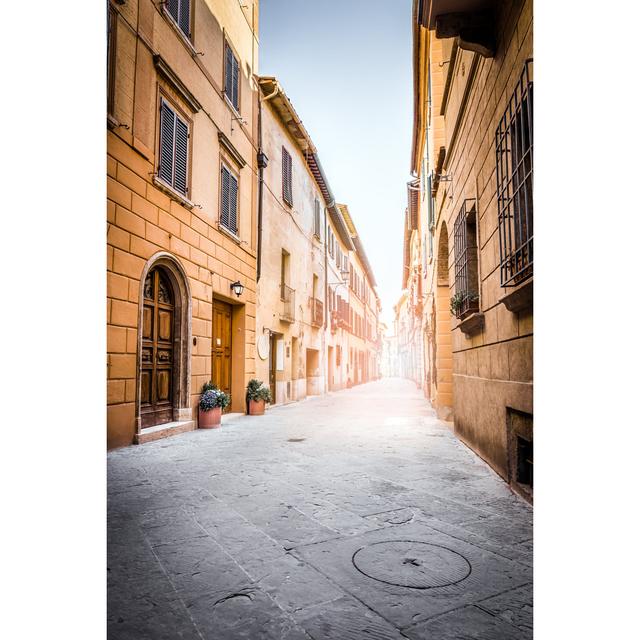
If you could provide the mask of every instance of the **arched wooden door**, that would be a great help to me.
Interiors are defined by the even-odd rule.
[[[175,301],[174,292],[168,277],[161,268],[155,267],[148,273],[144,286],[144,298],[142,326],[141,379],[141,402],[140,411],[142,428],[173,421],[173,370],[174,356],[173,339],[175,320]]]

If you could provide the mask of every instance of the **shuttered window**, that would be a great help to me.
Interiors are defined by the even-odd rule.
[[[179,116],[176,111],[162,98],[160,112],[160,133],[159,154],[158,177],[168,185],[183,195],[187,196],[188,192],[189,127],[188,123]]]
[[[221,199],[220,224],[236,236],[238,231],[238,179],[223,163],[221,171]]]
[[[283,200],[291,206],[293,205],[292,194],[292,160],[291,156],[286,149],[282,146],[282,180]]]
[[[237,59],[228,43],[225,43],[225,94],[235,109],[235,110],[239,112],[239,64]]]
[[[320,202],[316,197],[314,204],[314,234],[319,240],[321,237],[321,221]]]
[[[191,0],[167,0],[164,4],[165,9],[177,25],[187,38],[191,38],[190,25],[190,4]]]

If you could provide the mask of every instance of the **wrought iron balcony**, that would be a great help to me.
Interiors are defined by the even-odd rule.
[[[280,320],[284,322],[291,323],[295,322],[295,290],[285,284],[281,284],[281,296],[282,308]]]
[[[322,327],[324,319],[324,311],[323,302],[316,298],[310,298],[311,316],[311,322],[312,326],[317,327]]]

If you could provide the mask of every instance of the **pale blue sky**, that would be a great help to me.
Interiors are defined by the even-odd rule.
[[[260,0],[259,74],[277,76],[317,147],[322,164],[337,201],[348,205],[375,274],[383,307],[382,319],[389,324],[393,316],[392,306],[397,300],[401,287],[404,210],[406,206],[406,183],[409,178],[412,109],[411,0]]]

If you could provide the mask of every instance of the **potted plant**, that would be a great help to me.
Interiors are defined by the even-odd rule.
[[[199,414],[198,427],[204,429],[215,428],[220,427],[222,410],[228,406],[230,402],[230,396],[218,388],[210,382],[203,384],[202,392],[199,404]]]
[[[256,379],[252,379],[248,382],[246,396],[248,412],[249,415],[263,415],[265,410],[265,402],[272,402],[271,392],[269,387],[264,386],[263,382]]]
[[[479,299],[478,295],[473,293],[467,292],[457,292],[450,300],[450,310],[451,314],[459,318],[462,312],[463,307],[466,301],[469,303],[469,308],[475,302]]]

